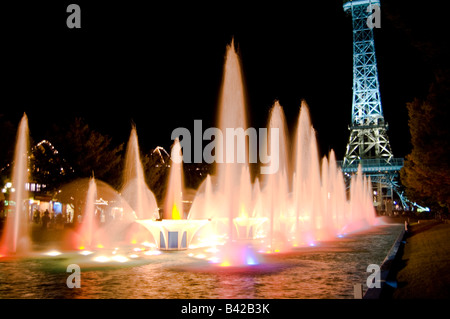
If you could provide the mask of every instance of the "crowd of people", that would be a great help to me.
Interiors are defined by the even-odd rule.
[[[61,213],[57,214],[52,214],[52,217],[47,209],[43,213],[39,210],[35,210],[33,216],[33,222],[38,225],[41,225],[42,229],[46,229],[50,228],[57,229],[63,229],[64,227],[65,222],[62,214]]]

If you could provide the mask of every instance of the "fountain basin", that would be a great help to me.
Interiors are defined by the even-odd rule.
[[[136,222],[142,225],[151,232],[156,242],[158,249],[163,250],[185,250],[189,248],[189,245],[196,232],[211,221],[207,220],[193,220],[183,219],[179,220],[167,219],[162,220],[136,220]]]

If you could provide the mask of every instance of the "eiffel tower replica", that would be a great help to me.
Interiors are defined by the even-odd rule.
[[[369,25],[368,20],[373,11],[374,6],[380,6],[380,0],[356,0],[352,1],[344,1],[343,10],[351,15],[353,24],[353,93],[351,126],[349,126],[350,134],[344,159],[338,162],[348,181],[352,174],[356,173],[360,164],[363,173],[370,177],[372,182],[374,198],[374,203],[378,212],[392,212],[393,198],[393,192],[396,192],[404,208],[407,207],[406,199],[400,189],[397,181],[399,172],[403,165],[403,158],[394,158],[387,133],[388,125],[384,118],[380,95],[373,32],[373,25]]]

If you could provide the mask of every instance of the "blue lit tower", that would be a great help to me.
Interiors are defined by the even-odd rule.
[[[394,158],[387,133],[388,125],[385,121],[381,102],[373,33],[373,22],[370,16],[375,12],[376,6],[380,6],[380,0],[356,0],[352,1],[344,1],[343,10],[351,15],[353,26],[353,93],[351,125],[349,126],[350,134],[344,159],[340,164],[345,174],[356,172],[358,165],[361,164],[363,172],[371,177],[374,187],[375,200],[379,209],[386,210],[386,199],[392,200],[392,191],[397,189],[396,177],[403,164],[403,159]]]

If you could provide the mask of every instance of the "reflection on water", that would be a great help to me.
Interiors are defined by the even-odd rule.
[[[304,298],[353,298],[353,286],[356,282],[365,284],[368,274],[365,270],[369,264],[381,264],[402,228],[401,224],[376,227],[364,233],[353,235],[313,247],[302,248],[292,252],[267,255],[262,264],[243,268],[221,268],[188,256],[188,252],[175,252],[152,256],[138,263],[109,267],[95,268],[81,265],[81,288],[68,289],[66,285],[68,274],[65,268],[74,261],[63,255],[50,258],[35,258],[16,260],[0,260],[0,298],[201,298],[220,298],[224,299],[243,298],[283,298],[287,299]]]

